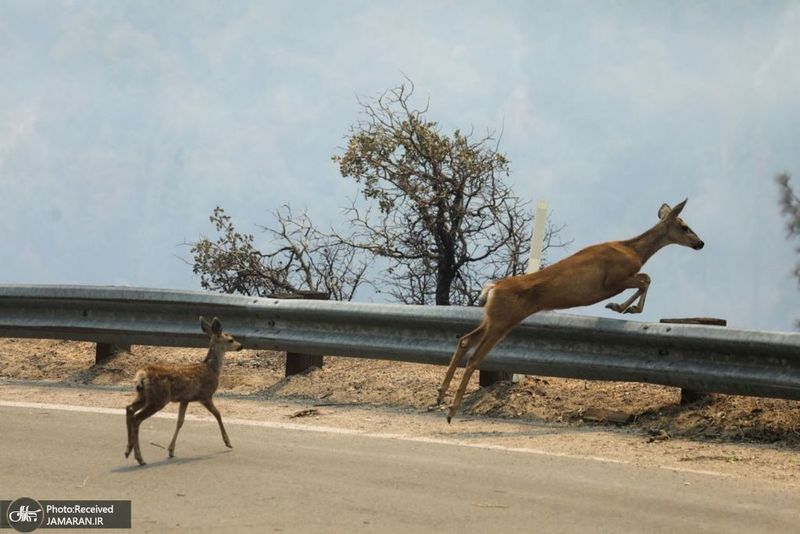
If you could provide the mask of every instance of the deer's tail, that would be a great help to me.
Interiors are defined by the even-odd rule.
[[[134,380],[135,388],[138,393],[143,394],[146,386],[147,378],[147,374],[145,370],[141,369],[137,371]]]
[[[494,282],[490,282],[484,285],[478,298],[478,302],[479,306],[484,306],[488,300],[491,290],[495,287],[496,283]]]

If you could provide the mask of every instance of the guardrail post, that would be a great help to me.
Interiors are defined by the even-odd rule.
[[[479,370],[479,383],[480,387],[486,387],[502,381],[511,381],[515,373],[503,371],[497,371]]]
[[[130,352],[131,348],[131,345],[120,345],[109,343],[96,343],[95,360],[95,364],[99,364],[106,361],[115,354],[122,351]]]
[[[674,324],[691,324],[717,326],[727,327],[727,322],[725,319],[711,318],[683,318],[661,319],[659,323]],[[681,388],[680,405],[685,405],[700,401],[707,397],[709,393],[685,388]]]
[[[287,350],[285,360],[285,377],[296,375],[314,367],[320,368],[323,367],[323,355],[288,352]],[[274,295],[275,298],[297,299],[318,300],[329,300],[330,296],[328,293],[312,291],[298,291],[300,292],[283,295]]]

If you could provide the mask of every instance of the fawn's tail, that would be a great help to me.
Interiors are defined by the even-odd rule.
[[[136,391],[140,393],[144,392],[147,377],[147,373],[143,370],[139,370],[135,376],[134,382]]]

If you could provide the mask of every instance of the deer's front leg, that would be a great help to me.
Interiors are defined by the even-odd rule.
[[[168,455],[170,458],[174,457],[174,452],[177,438],[179,431],[183,425],[188,402],[183,401],[180,403],[177,423],[174,435],[168,449]]]
[[[605,306],[607,308],[620,313],[641,313],[644,307],[645,299],[651,280],[647,274],[643,273],[639,273],[620,282],[618,285],[624,289],[633,288],[638,289],[630,298],[621,304],[610,303]],[[631,304],[638,298],[636,305]]]
[[[134,447],[133,434],[133,422],[135,413],[146,405],[146,400],[142,397],[137,397],[137,399],[132,403],[126,407],[126,421],[128,441],[125,451],[125,457],[127,458]]]

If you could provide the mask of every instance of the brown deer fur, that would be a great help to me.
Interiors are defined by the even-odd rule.
[[[180,402],[177,426],[168,450],[169,457],[173,457],[178,433],[183,424],[186,410],[189,402],[197,401],[204,405],[217,419],[225,445],[232,448],[219,412],[213,402],[212,397],[217,388],[225,352],[241,350],[242,345],[229,334],[223,331],[219,319],[214,318],[210,324],[201,316],[200,321],[202,330],[211,338],[208,353],[204,362],[186,365],[150,365],[137,371],[135,378],[136,398],[126,409],[126,417],[128,442],[124,456],[128,457],[132,449],[139,464],[144,465],[139,444],[139,428],[142,422],[162,409],[170,402]]]
[[[618,294],[627,289],[636,289],[635,293],[622,304],[609,303],[606,307],[621,313],[640,313],[643,309],[650,280],[649,275],[639,272],[643,265],[656,251],[669,244],[678,244],[700,250],[705,244],[678,216],[686,204],[686,200],[671,208],[663,203],[658,213],[660,220],[651,229],[632,239],[604,243],[588,247],[562,260],[534,273],[509,277],[487,284],[482,291],[481,300],[485,300],[484,319],[478,328],[461,337],[438,392],[438,403],[442,402],[459,361],[471,348],[476,347],[467,363],[462,380],[446,417],[449,423],[459,407],[471,375],[493,347],[517,324],[530,315],[540,311],[562,309],[594,304]]]

